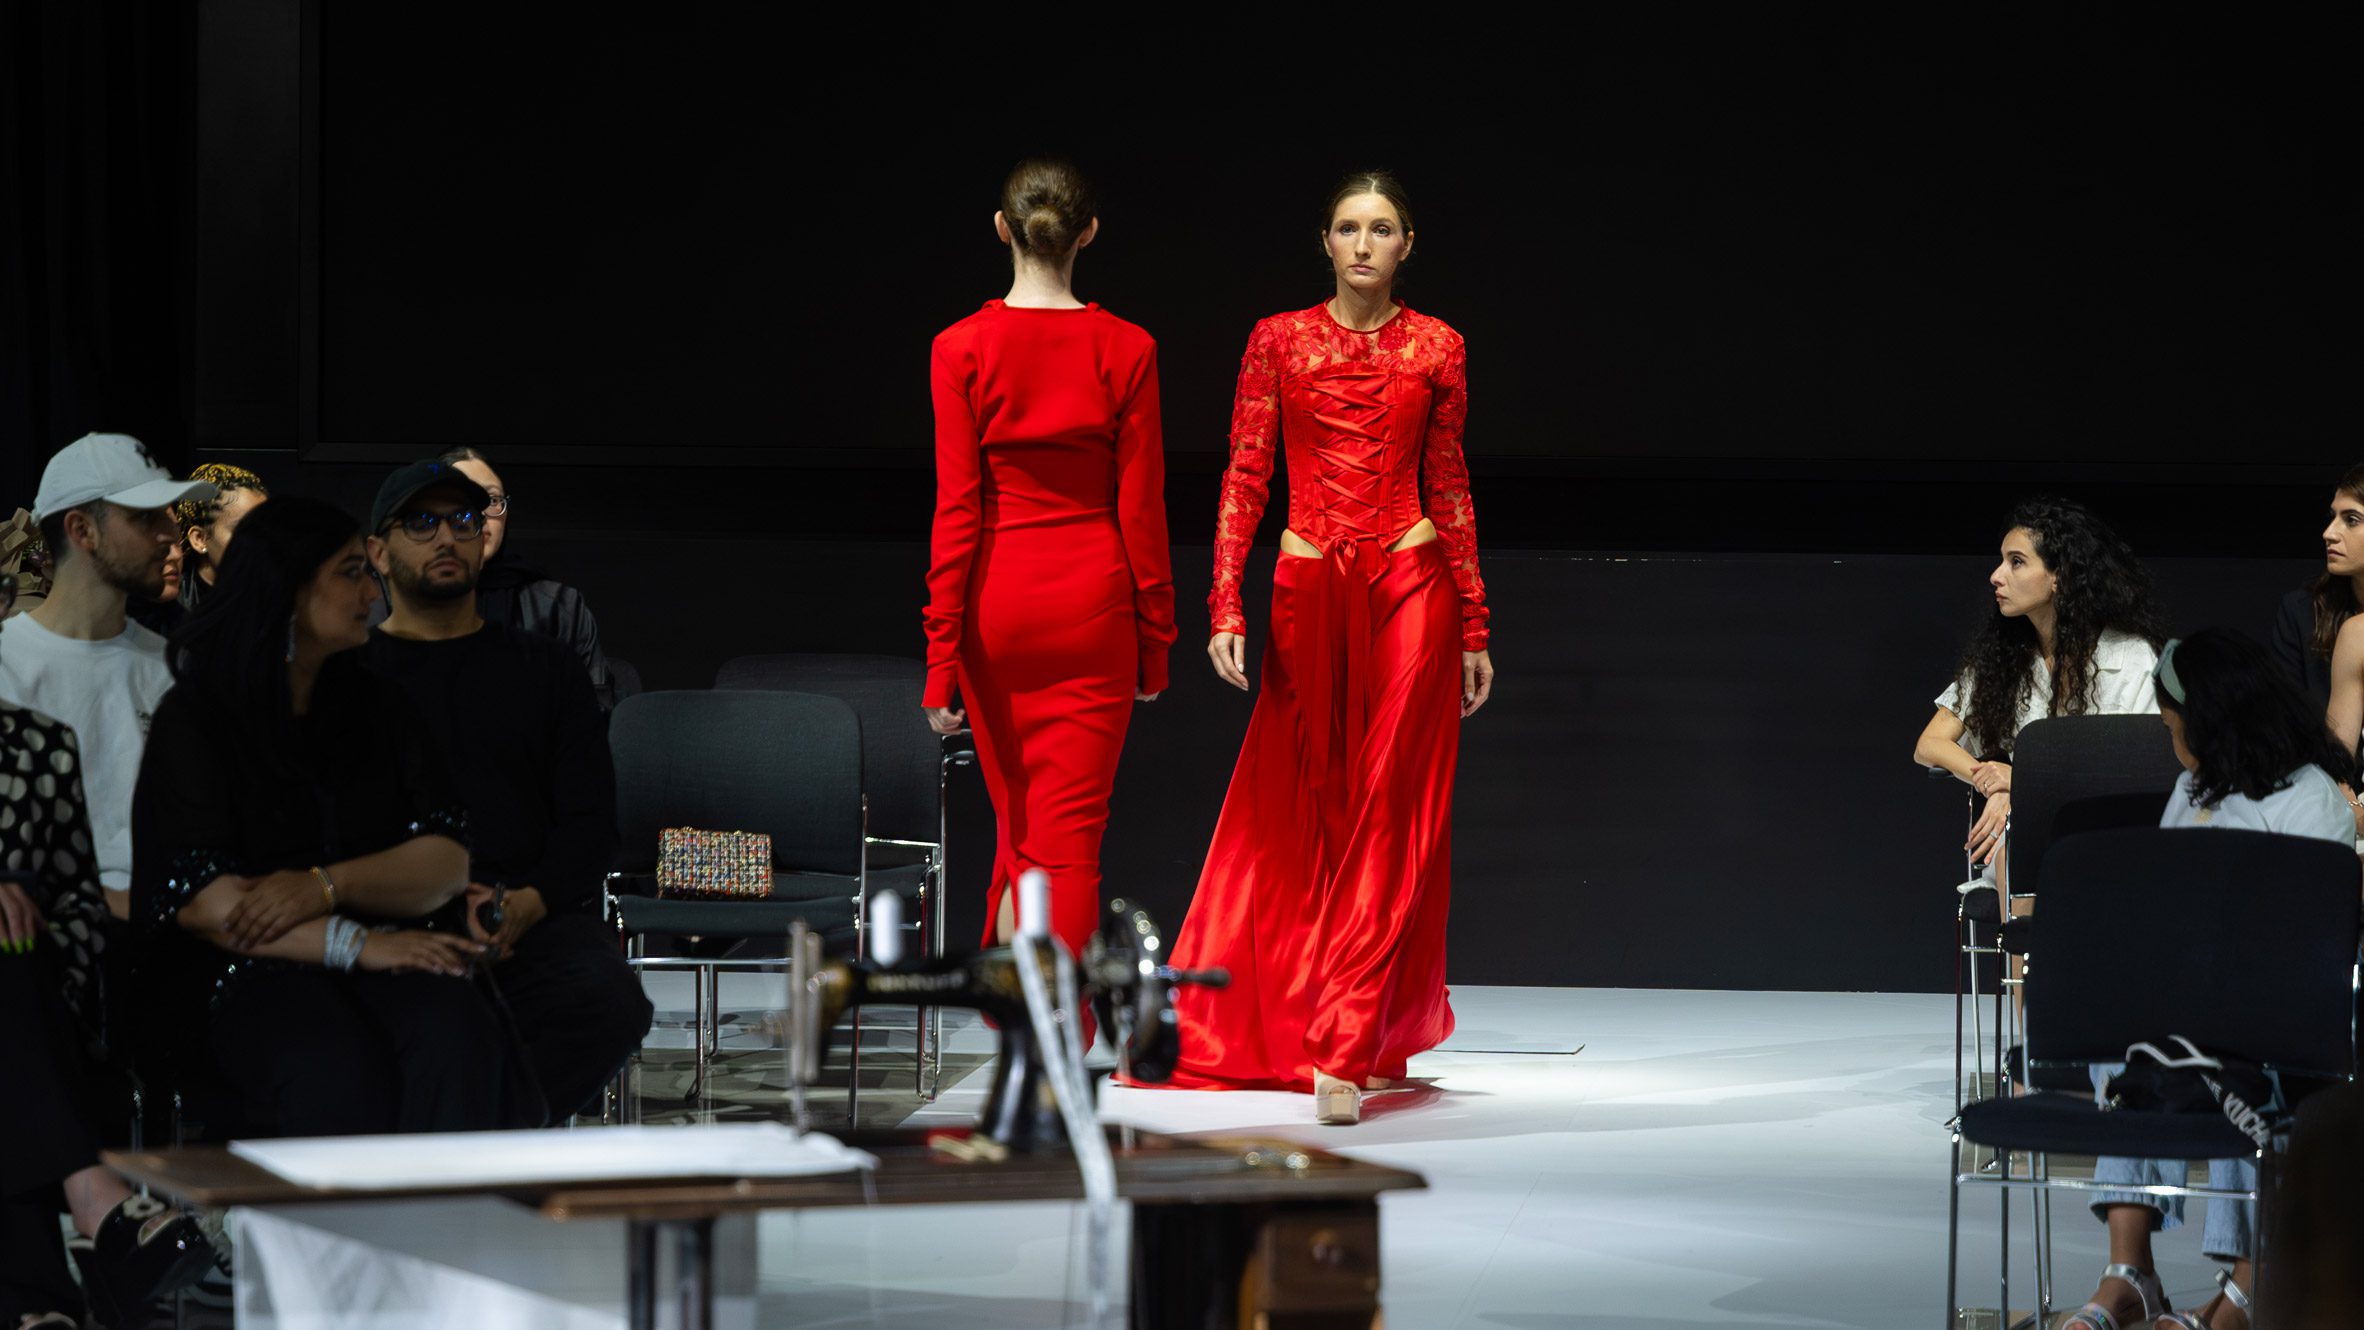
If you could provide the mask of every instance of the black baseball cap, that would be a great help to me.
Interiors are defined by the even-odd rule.
[[[491,502],[489,493],[452,464],[437,459],[425,459],[405,465],[391,474],[381,486],[372,508],[370,529],[373,534],[382,533],[390,520],[420,494],[432,489],[449,489],[479,512]]]

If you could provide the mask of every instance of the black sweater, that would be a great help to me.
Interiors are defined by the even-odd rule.
[[[553,911],[593,909],[617,848],[614,771],[603,716],[581,663],[564,643],[488,621],[473,635],[442,641],[411,641],[374,630],[363,656],[369,668],[401,687],[443,750],[468,814],[473,881],[538,890]]]
[[[2318,703],[2327,705],[2330,692],[2329,658],[2313,650],[2314,619],[2311,587],[2288,592],[2279,607],[2272,645],[2275,654],[2292,680],[2307,690]]]

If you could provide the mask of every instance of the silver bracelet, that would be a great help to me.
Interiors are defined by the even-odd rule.
[[[326,927],[323,951],[323,966],[336,971],[351,971],[359,960],[368,933],[359,923],[341,916],[329,916]]]

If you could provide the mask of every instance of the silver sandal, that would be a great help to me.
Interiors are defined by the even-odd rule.
[[[2135,1289],[2142,1302],[2141,1320],[2134,1323],[2121,1323],[2109,1309],[2097,1303],[2089,1302],[2060,1325],[2059,1330],[2131,1330],[2131,1324],[2153,1324],[2168,1311],[2166,1298],[2154,1273],[2123,1264],[2112,1264],[2105,1267],[2100,1282],[2116,1279]]]

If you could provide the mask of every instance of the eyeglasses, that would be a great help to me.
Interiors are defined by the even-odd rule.
[[[391,520],[388,526],[400,528],[413,542],[425,543],[433,539],[439,525],[448,527],[455,541],[466,542],[480,538],[484,532],[484,515],[474,510],[463,510],[447,514],[417,512],[401,515]]]
[[[485,517],[500,518],[505,516],[511,503],[510,495],[503,492],[490,492],[487,502],[482,511]]]

